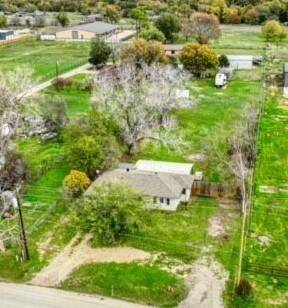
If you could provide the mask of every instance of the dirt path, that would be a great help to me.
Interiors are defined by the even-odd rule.
[[[209,247],[203,247],[202,255],[193,265],[190,276],[187,279],[189,289],[187,298],[178,306],[182,308],[220,308],[224,307],[222,300],[222,294],[225,289],[226,283],[229,277],[229,273],[219,262],[214,259]],[[238,214],[234,212],[230,213],[226,212],[220,212],[212,216],[209,220],[208,232],[209,236],[217,238],[222,241],[224,237],[229,237],[228,229],[229,221],[236,218]],[[235,203],[228,201],[219,204],[221,208],[235,210],[239,206]]]
[[[102,248],[93,249],[87,243],[92,236],[88,235],[77,245],[78,238],[74,238],[66,248],[57,256],[53,259],[51,263],[34,277],[30,282],[30,284],[41,286],[56,286],[66,279],[71,272],[82,265],[90,263],[104,263],[109,262],[124,263],[128,263],[136,261],[143,261],[150,258],[150,254],[140,250],[128,247]]]
[[[188,284],[189,292],[187,298],[181,303],[180,303],[179,307],[184,308],[217,308],[224,307],[222,300],[222,294],[225,288],[225,285],[228,278],[229,274],[223,267],[221,264],[213,260],[203,257],[194,263],[191,276],[189,278],[189,286]]]

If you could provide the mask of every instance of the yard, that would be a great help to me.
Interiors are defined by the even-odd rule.
[[[98,264],[86,265],[73,273],[62,286],[66,289],[111,295],[111,284],[115,285],[114,296],[127,299],[165,306],[172,306],[182,300],[185,294],[182,287],[190,273],[193,262],[204,259],[208,256],[224,265],[225,270],[229,270],[231,275],[229,284],[233,279],[237,262],[240,224],[238,206],[227,206],[209,198],[199,198],[196,202],[180,208],[177,213],[168,213],[152,212],[145,228],[133,236],[126,236],[127,245],[149,252],[155,258],[146,264]],[[24,218],[27,226],[29,243],[33,265],[24,262],[20,267],[14,256],[19,250],[10,250],[8,254],[0,256],[0,277],[17,281],[29,281],[33,275],[46,265],[52,257],[59,251],[75,236],[77,229],[71,220],[68,203],[61,199],[61,190],[62,180],[69,171],[70,167],[65,159],[65,143],[53,141],[43,144],[36,139],[17,141],[18,148],[25,157],[34,180],[26,184],[23,204]],[[190,155],[203,152],[210,141],[213,133],[221,132],[221,124],[227,133],[243,107],[249,102],[259,100],[261,89],[261,68],[256,68],[250,71],[237,71],[227,89],[220,90],[215,88],[213,78],[191,80],[189,84],[190,93],[195,99],[198,105],[194,109],[174,111],[187,144],[185,148],[167,149],[160,145],[150,143],[142,144],[140,154],[128,160],[148,159],[175,161],[185,162]],[[87,58],[89,45],[75,43],[29,42],[18,46],[14,45],[0,49],[4,55],[0,61],[7,70],[15,66],[15,61],[21,66],[31,63],[39,78],[55,70],[55,59],[59,60],[59,66]],[[58,91],[49,88],[46,92],[67,99],[68,115],[71,120],[81,114],[85,114],[90,107],[89,93],[74,88]],[[219,170],[217,161],[214,159],[195,164],[195,171],[202,170],[207,181],[223,181],[223,170]],[[95,274],[95,279],[88,281],[82,277],[88,272]],[[258,54],[262,45],[258,43],[259,49],[247,50],[247,54]],[[176,290],[170,294],[166,290],[167,285]],[[110,274],[106,285],[101,277],[106,276]],[[220,228],[221,233],[215,236],[211,234]],[[12,65],[9,49],[14,53]],[[254,34],[256,43],[259,34]],[[145,279],[149,273],[152,279]],[[80,76],[78,80],[83,80],[84,76]],[[22,60],[26,57],[31,60]],[[122,160],[127,160],[125,155]]]
[[[45,79],[53,78],[56,74],[56,65],[58,61],[58,71],[62,72],[85,63],[87,61],[90,47],[89,43],[64,42],[42,41],[31,39],[30,41],[12,44],[6,46],[0,47],[0,65],[2,70],[12,70],[16,67],[26,67],[34,69],[35,73],[35,77]]]

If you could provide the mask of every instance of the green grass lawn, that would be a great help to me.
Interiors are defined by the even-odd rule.
[[[227,49],[227,50],[231,49],[235,51],[235,54],[241,54],[246,52],[246,54],[258,54],[253,50],[261,50],[265,45],[265,40],[261,33],[261,29],[259,26],[227,25],[222,25],[222,34],[219,40],[212,40],[210,43],[210,47],[217,49]],[[194,39],[189,39],[187,41],[184,37],[180,36],[177,43],[186,44],[187,42],[194,42]],[[229,54],[234,54],[233,52]]]
[[[44,75],[56,73],[56,61],[58,61],[58,65],[59,71],[63,70],[76,62],[87,59],[89,54],[90,44],[85,42],[78,43],[74,42],[63,42],[45,41],[31,40],[31,41],[4,46],[0,48],[0,64],[1,70],[12,70],[18,67],[27,67],[35,69],[35,77],[46,77]]]
[[[156,305],[162,307],[174,307],[186,296],[186,288],[183,282],[175,276],[155,267],[135,264],[121,264],[109,263],[107,264],[91,264],[82,267],[73,272],[61,286],[63,289],[96,294],[101,294],[107,296],[111,296],[111,289],[113,285],[113,297],[140,302],[151,305]],[[173,288],[173,291],[168,292],[167,287]]]
[[[62,98],[66,101],[67,105],[67,109],[68,117],[71,121],[72,120],[79,116],[84,115],[88,112],[87,111],[91,109],[90,98],[90,93],[87,91],[77,89],[74,84],[71,88],[58,91],[52,87],[45,91],[45,94],[50,95],[54,95]],[[80,75],[82,76],[77,76],[76,78],[72,78],[73,81],[84,83],[85,81],[85,75]]]
[[[249,71],[235,71],[233,79],[225,90],[216,89],[214,85],[214,78],[208,79],[196,79],[191,81],[190,86],[190,93],[195,99],[198,104],[195,108],[177,111],[176,115],[179,121],[180,128],[184,135],[188,146],[185,148],[167,149],[160,145],[150,144],[142,146],[140,154],[130,160],[135,161],[139,159],[153,159],[182,162],[186,161],[186,157],[192,154],[203,152],[205,148],[211,139],[211,132],[216,133],[222,131],[221,126],[224,127],[228,135],[232,125],[239,116],[238,115],[247,103],[255,101],[259,101],[261,88],[260,73],[260,68]],[[208,162],[195,164],[195,168],[200,169],[204,172],[205,179],[213,181],[220,181],[222,171],[217,167],[218,163],[214,156],[214,159]]]

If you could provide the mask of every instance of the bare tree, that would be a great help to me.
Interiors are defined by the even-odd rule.
[[[200,44],[208,44],[209,40],[214,39],[218,39],[221,35],[221,31],[219,22],[218,18],[214,15],[210,15],[206,13],[198,12],[191,14],[190,20],[187,25],[187,22],[184,27],[185,31],[185,36],[190,36],[196,39],[196,41]]]
[[[259,116],[259,110],[254,106],[249,104],[244,108],[239,116],[239,121],[236,122],[233,127],[230,136],[225,140],[226,146],[228,145],[228,151],[223,151],[223,142],[222,137],[227,135],[225,128],[220,129],[221,133],[213,134],[210,147],[210,151],[212,146],[212,155],[218,157],[220,164],[228,169],[229,173],[233,175],[237,186],[240,188],[241,196],[241,209],[243,214],[246,213],[246,209],[249,202],[249,198],[251,191],[251,173],[256,154],[255,151],[255,146],[257,134],[257,127]]]
[[[128,64],[117,67],[114,77],[108,76],[99,76],[96,78],[97,88],[92,98],[92,102],[96,108],[103,108],[114,116],[118,123],[123,141],[127,146],[130,154],[134,154],[137,149],[137,143],[144,139],[154,139],[162,141],[167,144],[167,140],[163,139],[176,123],[170,115],[172,110],[177,108],[181,108],[194,105],[188,96],[184,96],[182,91],[185,87],[185,81],[188,76],[177,70],[170,67],[166,67],[156,64],[148,65],[141,62],[141,69],[133,64]],[[170,144],[176,141],[170,135]],[[165,130],[164,134],[161,132]]]
[[[16,69],[15,71],[6,73],[0,73],[0,150],[0,194],[7,190],[11,190],[19,179],[17,175],[18,173],[23,171],[19,159],[12,155],[13,151],[13,139],[17,133],[17,127],[18,127],[21,110],[24,102],[28,104],[30,99],[29,94],[33,86],[32,77],[32,71],[24,69]],[[9,205],[12,201],[7,196],[3,200],[2,205],[0,208],[0,215],[2,215]]]

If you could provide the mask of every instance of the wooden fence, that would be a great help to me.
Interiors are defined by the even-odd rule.
[[[1,41],[0,43],[0,47],[16,43],[28,41],[34,38],[32,36],[28,34],[29,35],[24,35],[20,37],[12,39],[5,41]]]
[[[245,265],[246,269],[245,267],[246,272],[254,273],[259,274],[266,275],[274,277],[287,277],[288,279],[288,269],[283,268],[273,267],[268,266],[255,263],[251,263],[247,261],[246,261]]]
[[[218,198],[233,199],[237,198],[238,194],[237,193],[237,189],[236,189],[230,185],[226,184],[209,182],[198,181],[194,181],[192,188],[192,196],[204,196]]]

